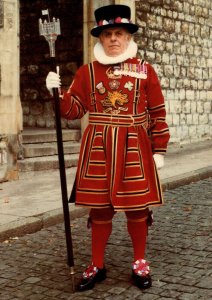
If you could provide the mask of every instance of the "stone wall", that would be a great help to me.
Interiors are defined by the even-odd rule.
[[[23,121],[24,127],[32,127],[55,128],[54,113],[50,97],[45,85],[45,79],[48,73],[53,67],[49,55],[49,47],[47,42],[43,36],[39,36],[38,22],[39,18],[46,19],[41,15],[41,10],[49,9],[50,18],[55,17],[60,19],[61,29],[61,35],[57,37],[56,46],[56,51],[57,63],[60,67],[60,73],[63,79],[62,83],[64,84],[63,88],[67,88],[71,82],[77,68],[82,64],[83,56],[83,40],[82,36],[83,20],[83,11],[82,0],[33,0],[29,1],[21,0],[20,3],[20,93],[23,110]],[[72,127],[79,126],[79,122],[69,122],[63,119],[61,127]]]
[[[4,1],[0,0],[0,181],[17,179],[18,172],[17,171],[16,161],[20,150],[19,137],[22,130],[22,111],[19,94],[19,13],[17,0],[6,0]]]
[[[212,50],[211,52],[212,36],[212,4],[211,0],[189,0],[185,1],[165,0],[150,0],[146,1],[136,1],[136,20],[140,27],[136,39],[139,44],[140,55],[153,65],[158,73],[166,101],[167,113],[167,120],[170,126],[171,142],[186,143],[202,140],[211,137],[211,103],[212,97],[211,84]]]

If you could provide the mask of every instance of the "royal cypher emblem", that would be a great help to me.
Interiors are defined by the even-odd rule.
[[[123,91],[121,89],[120,91],[108,92],[108,96],[103,100],[101,102],[103,106],[104,107],[106,108],[104,112],[114,111],[114,113],[118,113],[122,110],[127,111],[128,109],[127,107],[123,107],[125,104],[129,102],[128,97],[127,99],[128,95],[121,92]]]

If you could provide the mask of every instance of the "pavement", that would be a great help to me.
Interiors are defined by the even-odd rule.
[[[51,171],[30,173],[22,174],[19,180],[15,181],[0,183],[0,242],[1,242],[13,237],[18,237],[27,234],[39,231],[44,228],[63,222],[63,213],[61,195],[59,172],[58,170]],[[170,145],[165,159],[165,167],[158,171],[164,191],[176,188],[192,182],[211,177],[212,175],[212,140],[206,140],[206,141],[179,146],[175,145]],[[88,213],[86,208],[76,207],[74,204],[69,204],[71,221]],[[75,176],[76,168],[67,169],[67,186],[69,195],[71,192]]]
[[[113,220],[113,229],[105,251],[105,264],[107,271],[107,278],[102,283],[97,283],[92,290],[82,292],[72,291],[73,281],[77,284],[86,266],[91,262],[91,230],[87,230],[87,214],[71,221],[71,225],[74,259],[74,276],[70,276],[70,269],[67,263],[67,254],[63,222],[23,236],[11,238],[0,243],[0,300],[94,300],[98,299],[111,300],[212,300],[212,207],[211,203],[212,187],[212,177],[173,189],[164,191],[165,205],[153,208],[154,218],[153,224],[148,231],[148,238],[145,258],[150,264],[152,283],[152,287],[146,290],[139,290],[133,283],[131,279],[131,265],[133,258],[132,244],[127,229],[126,218],[122,212],[116,214]]]

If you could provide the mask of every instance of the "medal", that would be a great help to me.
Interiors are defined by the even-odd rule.
[[[118,66],[119,67],[115,66],[113,67],[111,67],[107,69],[106,74],[109,79],[119,79],[123,76],[121,74],[117,74],[115,73],[118,68],[119,71],[120,67]]]
[[[114,79],[115,80],[110,81],[109,84],[110,88],[113,90],[115,90],[119,88],[120,84],[120,82]]]
[[[138,64],[124,63],[122,63],[120,67],[115,69],[114,72],[114,74],[118,76],[119,75],[130,76],[135,78],[146,79],[147,77],[147,69],[146,65],[142,64],[143,65]]]
[[[132,82],[128,81],[129,82],[125,83],[124,87],[130,91],[132,90],[134,85],[133,84]]]
[[[104,94],[106,91],[105,86],[104,88],[103,82],[101,82],[97,84],[96,87],[99,93],[100,94]]]

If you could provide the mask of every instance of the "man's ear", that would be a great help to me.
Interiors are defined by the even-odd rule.
[[[129,33],[128,36],[128,40],[129,42],[132,38],[132,34]]]

